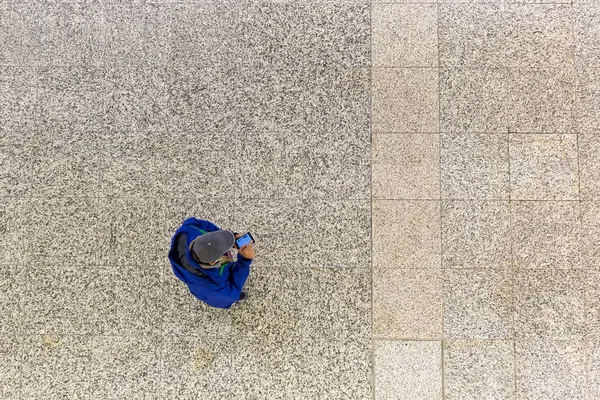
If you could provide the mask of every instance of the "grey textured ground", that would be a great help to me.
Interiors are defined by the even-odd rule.
[[[421,2],[203,2],[20,1],[0,0],[0,399],[203,399],[600,400],[600,15],[600,2]],[[223,228],[252,231],[258,240],[257,257],[248,284],[250,301],[229,311],[210,310],[195,300],[172,274],[166,259],[170,236],[185,217],[192,215],[212,220]]]

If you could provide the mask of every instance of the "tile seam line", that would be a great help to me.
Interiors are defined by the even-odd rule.
[[[369,99],[369,119],[370,163],[369,167],[370,173],[369,191],[370,213],[370,269],[369,267],[371,290],[370,308],[371,316],[371,332],[370,336],[371,342],[371,389],[372,399],[376,400],[376,370],[375,347],[376,345],[374,321],[374,301],[375,297],[374,290],[374,276],[373,253],[374,230],[373,219],[373,151],[373,71],[374,66],[373,47],[373,12],[374,4],[370,1],[369,8],[369,33],[370,57],[369,78],[370,82]]]

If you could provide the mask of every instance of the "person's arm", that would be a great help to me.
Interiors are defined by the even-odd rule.
[[[250,271],[250,266],[252,262],[252,259],[248,259],[238,254],[238,259],[234,266],[231,267],[230,272],[229,281],[231,285],[235,287],[236,290],[241,291],[249,275]]]

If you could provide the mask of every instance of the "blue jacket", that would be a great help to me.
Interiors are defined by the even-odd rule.
[[[212,232],[220,229],[211,222],[191,217],[185,220],[182,225],[175,233],[172,240],[169,258],[174,274],[187,285],[190,291],[195,297],[211,306],[219,308],[230,308],[233,303],[239,300],[242,288],[248,277],[252,260],[245,258],[238,254],[238,261],[227,264],[221,268],[204,269],[193,258],[189,250],[189,245],[192,240],[206,232]],[[182,265],[181,257],[185,256],[188,268],[192,267],[192,272]],[[178,248],[178,244],[186,243],[185,249]]]

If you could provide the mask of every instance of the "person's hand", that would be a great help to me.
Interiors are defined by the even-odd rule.
[[[240,255],[247,259],[253,259],[255,255],[255,251],[252,242],[241,247],[238,252]]]

